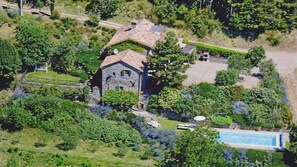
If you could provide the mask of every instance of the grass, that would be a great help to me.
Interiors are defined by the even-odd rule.
[[[46,73],[42,71],[38,71],[36,72],[32,72],[27,74],[25,80],[25,82],[30,82],[46,84],[63,85],[78,85],[80,80],[80,78],[71,76],[69,75],[63,74],[59,74],[55,72],[50,71],[47,73]]]
[[[113,49],[118,49],[119,53],[120,52],[124,51],[128,49],[138,52],[142,52],[146,51],[146,48],[145,48],[139,44],[133,41],[127,40],[129,41],[120,42],[122,43],[116,44],[114,45],[109,48],[109,51],[112,52],[115,50]]]
[[[177,129],[178,124],[185,124],[185,122],[176,121],[174,120],[170,120],[166,118],[162,117],[159,116],[157,119],[161,126],[160,128],[163,130],[173,130],[178,134],[179,134],[185,130],[181,130]]]
[[[118,23],[123,23],[123,24],[131,22],[132,20],[146,18],[146,17],[151,11],[153,7],[153,6],[149,1],[145,0],[132,0],[131,2],[127,2],[115,13],[118,15],[108,20]]]
[[[14,154],[6,151],[10,148],[16,148],[21,151],[23,156],[28,153],[32,154],[34,158],[30,160],[30,166],[56,166],[56,157],[64,157],[63,163],[68,163],[63,166],[80,166],[84,162],[91,162],[92,164],[96,164],[100,166],[153,166],[156,162],[152,160],[140,160],[140,156],[144,153],[142,152],[136,152],[129,149],[128,153],[124,157],[120,158],[115,156],[119,149],[113,146],[109,146],[102,142],[96,142],[94,145],[94,141],[80,141],[80,143],[76,149],[66,152],[60,150],[55,146],[61,142],[60,137],[54,135],[50,133],[47,133],[41,130],[37,129],[28,128],[23,130],[19,132],[10,133],[5,131],[0,130],[0,166],[6,164],[7,160],[11,158]],[[38,148],[34,146],[34,143],[37,142],[44,133],[46,133],[47,139],[47,146]],[[28,159],[26,156],[24,157],[20,157],[23,161]]]
[[[85,9],[87,5],[87,2],[85,1],[81,1],[79,0],[74,2],[73,0],[56,0],[56,2],[55,9],[59,11],[60,13],[64,13],[77,15],[86,16],[86,12]]]

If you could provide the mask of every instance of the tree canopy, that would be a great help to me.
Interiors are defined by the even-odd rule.
[[[265,50],[264,48],[260,46],[261,47],[254,47],[249,50],[246,56],[246,59],[249,59],[254,66],[258,66],[261,62],[262,61],[264,60],[266,56],[265,55]]]
[[[181,86],[182,82],[185,78],[185,74],[182,74],[184,70],[183,67],[184,59],[182,54],[181,53],[181,49],[177,43],[177,38],[175,34],[171,32],[169,32],[164,42],[158,41],[156,45],[156,47],[153,53],[153,54],[148,57],[148,65],[151,72],[150,72],[152,76],[155,80],[157,85],[161,87],[167,86],[172,87],[177,87]]]
[[[89,13],[91,13],[99,15],[102,19],[106,19],[111,17],[114,16],[114,15],[116,11],[119,7],[120,5],[120,1],[118,0],[91,0],[87,6],[86,9]]]
[[[54,45],[52,41],[52,37],[50,36],[50,32],[48,31],[41,25],[32,18],[28,18],[30,19],[22,19],[19,23],[16,29],[16,33],[17,47],[19,51],[20,56],[23,58],[24,65],[31,66],[35,65],[37,63],[44,62],[48,62],[53,53]]]
[[[0,77],[10,78],[14,76],[21,68],[21,60],[19,55],[14,45],[9,42],[5,40],[0,39]]]
[[[160,166],[169,167],[197,166],[220,166],[224,161],[222,157],[224,150],[224,146],[217,141],[219,134],[214,130],[204,127],[198,126],[193,132],[187,131],[179,136],[175,142],[173,148],[162,162]]]

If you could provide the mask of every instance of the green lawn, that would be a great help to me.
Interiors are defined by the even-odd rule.
[[[158,124],[159,122],[161,126],[160,129],[165,130],[173,130],[178,134],[179,134],[185,130],[181,130],[177,129],[178,124],[185,124],[185,122],[176,121],[174,120],[170,120],[166,118],[159,116],[158,118],[157,116]]]
[[[47,73],[42,71],[38,71],[36,72],[32,72],[27,74],[25,78],[25,82],[31,82],[45,84],[63,85],[78,85],[80,80],[80,78],[64,74],[59,74],[55,72],[50,71]]]
[[[14,160],[21,164],[27,164],[27,166],[59,166],[56,164],[62,163],[62,166],[79,166],[83,163],[87,163],[96,164],[102,166],[154,166],[155,162],[154,160],[141,160],[140,157],[143,153],[144,148],[141,152],[134,152],[130,147],[128,152],[125,156],[121,158],[116,156],[118,148],[113,146],[109,146],[103,142],[87,141],[80,141],[80,143],[76,149],[67,152],[60,150],[55,146],[61,142],[60,137],[54,135],[50,133],[47,133],[41,130],[37,129],[28,128],[23,130],[19,132],[11,133],[1,130],[0,131],[0,166],[5,166],[6,162]],[[38,148],[34,146],[34,143],[41,140],[41,139],[46,140],[47,146]],[[16,149],[20,151],[10,151]]]

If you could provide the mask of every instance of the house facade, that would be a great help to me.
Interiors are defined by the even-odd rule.
[[[128,91],[135,92],[139,94],[144,90],[146,84],[147,76],[146,56],[131,50],[127,50],[114,55],[106,57],[100,68],[101,68],[102,79],[101,92],[102,96],[108,90]]]

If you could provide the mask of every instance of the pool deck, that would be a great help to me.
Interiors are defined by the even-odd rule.
[[[283,142],[284,144],[289,141],[289,135],[288,133],[276,132],[258,131],[248,130],[244,130],[234,129],[236,130],[231,129],[215,128],[217,131],[222,132],[238,132],[248,134],[246,133],[257,134],[275,135],[276,135],[276,141],[277,145],[275,146],[263,146],[248,144],[242,144],[228,143],[224,143],[227,144],[229,146],[237,148],[255,149],[270,150],[282,149],[282,147],[280,147],[280,139],[279,135],[282,134],[284,135],[284,140]]]

